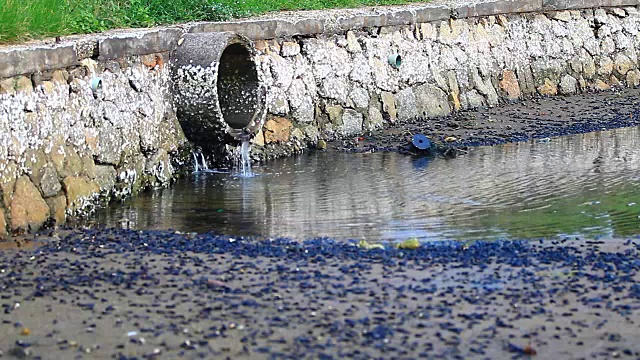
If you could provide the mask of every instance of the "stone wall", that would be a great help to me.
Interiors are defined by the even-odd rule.
[[[175,173],[173,162],[186,141],[172,109],[168,67],[164,63],[164,54],[153,54],[145,56],[98,62],[86,58],[81,65],[50,71],[41,71],[0,80],[0,238],[9,232],[32,231],[50,222],[64,224],[67,215],[76,215],[89,210],[99,197],[106,199],[132,194],[147,186],[166,185]],[[101,86],[92,86],[92,79],[102,79]]]
[[[542,13],[512,14],[350,30],[341,34],[292,37],[287,40],[264,40],[256,42],[263,81],[269,86],[268,101],[269,116],[261,133],[255,139],[257,153],[269,157],[283,143],[294,149],[316,144],[324,138],[355,136],[367,131],[379,128],[386,123],[421,117],[426,119],[447,114],[456,110],[498,105],[503,102],[535,96],[567,95],[588,91],[608,90],[613,86],[637,86],[640,82],[638,63],[640,15],[636,7],[613,7],[607,8],[557,11]],[[401,55],[402,63],[397,69],[388,62],[389,55]]]
[[[266,87],[269,113],[261,130],[255,135],[252,156],[261,160],[302,151],[305,147],[323,147],[328,139],[357,136],[388,124],[418,117],[426,120],[462,109],[489,106],[539,95],[560,95],[639,84],[638,56],[640,19],[637,0],[499,0],[456,2],[437,0],[432,3],[398,7],[299,13],[228,23],[204,23],[76,37],[26,46],[0,47],[0,238],[10,233],[33,230],[48,222],[63,223],[67,215],[82,214],[100,199],[126,196],[148,186],[166,185],[186,160],[180,150],[189,147],[174,112],[169,54],[184,40],[184,33],[233,31],[253,39],[258,54],[256,60],[260,80]],[[403,63],[397,68],[388,61],[390,55],[400,55]],[[91,87],[96,77],[102,78],[102,87]]]

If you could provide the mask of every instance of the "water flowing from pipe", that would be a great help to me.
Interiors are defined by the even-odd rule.
[[[194,163],[194,173],[198,173],[200,169],[199,168],[198,158],[196,152],[192,152]]]
[[[203,171],[208,170],[209,170],[209,168],[203,153],[201,151],[200,154],[202,162],[201,166],[203,170]]]
[[[250,152],[251,148],[250,141],[248,140],[243,140],[241,145],[238,147],[236,156],[237,166],[236,164],[237,171],[237,175],[241,177],[253,177],[254,175],[251,168]]]

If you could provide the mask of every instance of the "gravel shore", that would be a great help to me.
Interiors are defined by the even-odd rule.
[[[385,250],[361,248],[354,243],[319,238],[302,242],[285,239],[249,239],[210,234],[180,234],[168,231],[148,231],[83,229],[36,236],[17,249],[6,248],[0,252],[1,322],[0,348],[4,357],[53,359],[246,358],[358,358],[516,358],[536,355],[543,359],[640,357],[637,335],[640,330],[639,239],[608,239],[600,241],[573,239],[558,241],[435,242],[404,250],[385,243]]]
[[[426,120],[422,119],[395,124],[366,136],[332,143],[333,147],[342,150],[358,152],[394,151],[404,153],[414,153],[419,152],[409,144],[413,134],[421,133],[429,137],[439,151],[444,152],[450,149],[463,149],[470,146],[482,146],[532,140],[640,125],[640,89],[623,89],[614,91],[568,96],[537,98],[493,108],[472,110],[456,112],[448,116]]]

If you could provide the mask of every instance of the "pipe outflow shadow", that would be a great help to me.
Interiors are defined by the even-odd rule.
[[[255,134],[260,130],[266,115],[266,88],[260,83],[254,58],[255,52],[251,41],[234,33],[223,32],[221,33],[208,33],[186,34],[179,42],[174,54],[173,80],[177,115],[186,136],[190,141],[207,153],[215,157],[220,155],[224,156],[224,146],[229,138],[237,139]]]

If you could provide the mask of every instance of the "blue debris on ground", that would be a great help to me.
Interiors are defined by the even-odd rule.
[[[27,247],[0,251],[1,326],[0,351],[9,358],[110,358],[121,359],[200,358],[374,359],[457,358],[639,358],[640,346],[636,338],[640,330],[640,239],[593,241],[574,239],[552,241],[432,242],[408,250],[385,245],[384,249],[358,247],[356,241],[344,242],[324,238],[301,241],[286,239],[254,239],[208,234],[103,229],[64,230],[34,237]]]

